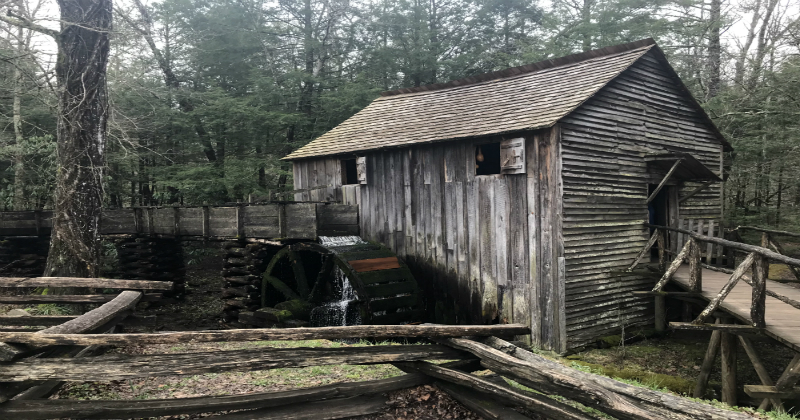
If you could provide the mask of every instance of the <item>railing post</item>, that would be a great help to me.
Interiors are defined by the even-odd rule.
[[[701,256],[700,243],[695,239],[690,237],[691,249],[689,254],[690,276],[690,280],[689,285],[692,292],[702,292],[702,275]]]
[[[766,232],[762,232],[761,245],[761,247],[768,249],[770,248],[770,244],[771,240],[770,234]],[[765,278],[768,278],[769,274],[769,264],[766,264],[766,274]]]
[[[766,287],[766,283],[768,272],[768,267],[769,261],[762,255],[756,253],[753,265],[752,290],[752,295],[751,314],[752,326],[758,328],[765,328],[765,309]]]

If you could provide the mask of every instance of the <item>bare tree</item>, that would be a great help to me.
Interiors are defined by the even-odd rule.
[[[110,0],[58,0],[60,9],[61,31],[56,31],[39,25],[27,18],[9,11],[9,17],[0,17],[6,22],[52,36],[58,45],[58,58],[56,64],[56,76],[59,96],[57,130],[57,146],[58,164],[55,189],[53,226],[45,276],[57,276],[96,277],[99,272],[100,246],[100,221],[102,201],[102,178],[104,167],[108,101],[106,91],[106,68],[110,49],[109,35],[112,25],[112,4]]]

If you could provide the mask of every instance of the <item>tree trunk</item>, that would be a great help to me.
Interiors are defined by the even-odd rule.
[[[106,90],[106,68],[109,52],[109,35],[112,25],[112,2],[108,0],[58,0],[61,13],[61,31],[57,39],[59,47],[56,74],[59,86],[59,115],[57,131],[58,172],[56,178],[53,226],[45,276],[78,277],[96,277],[99,270],[100,244],[99,226],[102,201],[102,181],[108,110]]]
[[[720,39],[721,19],[721,0],[712,0],[709,21],[709,36],[707,64],[708,80],[706,96],[707,101],[717,96],[720,84],[720,74],[721,52],[722,51]]]
[[[21,26],[17,26],[17,47],[14,72],[13,103],[12,107],[13,117],[13,126],[15,138],[14,169],[14,187],[13,210],[25,210],[24,154],[23,149],[24,135],[22,131],[21,102],[23,78],[22,70],[23,64],[23,58],[26,48],[24,37],[24,30]],[[17,0],[17,8],[19,15],[25,16],[24,6],[21,0]]]

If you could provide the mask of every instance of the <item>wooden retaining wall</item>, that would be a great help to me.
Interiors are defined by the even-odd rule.
[[[248,238],[268,238],[315,239],[320,236],[359,235],[358,208],[354,206],[328,203],[276,203],[260,205],[183,207],[141,207],[103,210],[101,224],[101,235],[130,234],[181,236],[195,236],[213,239]],[[36,236],[49,235],[52,225],[52,210],[5,212],[0,213],[0,236]]]

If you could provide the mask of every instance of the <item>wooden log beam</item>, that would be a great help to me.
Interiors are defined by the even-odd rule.
[[[698,325],[703,324],[708,317],[714,312],[716,311],[721,303],[733,289],[741,278],[743,277],[746,271],[750,269],[754,262],[756,257],[755,253],[750,253],[745,259],[734,271],[729,278],[728,282],[724,285],[721,291],[710,301],[708,305],[698,316],[692,323]]]
[[[748,226],[737,226],[733,231],[740,230],[752,230],[766,233],[774,235],[787,236],[791,237],[800,238],[800,233],[790,232],[789,231],[773,230],[758,227]]]
[[[721,401],[731,406],[736,406],[738,401],[737,398],[737,352],[736,339],[735,335],[723,330],[720,334],[721,376],[722,385],[721,396]]]
[[[421,360],[446,360],[463,359],[465,354],[440,345],[423,345],[393,346],[382,346],[327,348],[273,348],[246,350],[202,352],[188,354],[108,355],[96,357],[58,360],[39,359],[18,361],[12,364],[0,366],[0,381],[52,380],[77,381],[108,381],[144,377],[178,375],[191,375],[222,372],[264,370],[279,368],[347,364],[374,364]]]
[[[692,244],[689,254],[689,269],[690,273],[689,284],[689,289],[694,292],[702,292],[702,277],[701,256],[701,251],[699,242],[692,238],[690,240]]]
[[[78,318],[78,315],[34,315],[32,316],[0,316],[0,325],[7,326],[51,326],[58,325],[71,320]],[[126,325],[155,325],[156,316],[152,315],[148,316],[130,315],[122,322]]]
[[[501,399],[490,394],[476,391],[467,387],[454,384],[442,381],[436,381],[435,386],[447,393],[451,397],[463,405],[471,411],[488,420],[532,420],[531,418],[523,415],[511,408],[507,407],[502,403]]]
[[[704,190],[709,186],[715,182],[716,181],[706,181],[686,195],[678,199],[678,204],[682,203],[700,192]]]
[[[525,395],[509,387],[501,386],[474,375],[425,362],[424,361],[400,363],[396,365],[401,368],[417,372],[445,381],[468,387],[523,406],[550,419],[559,420],[588,420],[594,418],[572,407],[544,396]]]
[[[653,201],[660,191],[666,184],[673,174],[679,165],[682,163],[683,159],[677,159],[673,165],[662,180],[650,195],[645,202],[648,204]]]
[[[762,255],[771,260],[782,262],[788,265],[800,267],[800,259],[791,258],[762,247],[747,244],[704,235],[700,235],[694,232],[682,229],[644,223],[645,227],[659,228],[682,233],[690,236],[702,242],[710,242],[715,244],[745,252],[754,252]]]
[[[666,271],[661,278],[654,287],[652,291],[656,292],[660,292],[661,290],[672,277],[682,264],[687,254],[690,250],[692,246],[692,241],[687,241],[686,243],[669,266]]]
[[[745,385],[744,388],[745,393],[754,398],[775,399],[783,399],[800,398],[800,387],[794,387],[784,391],[778,390],[775,386],[759,385]]]
[[[719,331],[713,331],[707,349],[693,393],[694,398],[704,398],[707,388],[709,379],[719,351],[721,332]],[[720,325],[720,319],[718,318],[715,323]]]
[[[728,324],[695,324],[692,322],[669,322],[669,328],[677,330],[708,331],[723,331],[735,334],[759,334],[763,332],[763,330],[750,325]]]
[[[176,415],[186,415],[218,411],[254,409],[310,402],[334,398],[344,398],[383,393],[430,383],[430,378],[424,375],[412,374],[387,379],[335,384],[288,391],[188,398],[148,400],[70,400],[66,399],[44,400],[10,401],[0,405],[0,416],[17,420],[33,420],[59,418],[104,419],[111,418],[143,418]]]
[[[110,294],[108,295],[36,295],[14,296],[0,296],[0,303],[17,305],[22,304],[34,304],[51,303],[74,304],[106,303],[115,299],[117,295]],[[163,295],[160,293],[149,293],[142,295],[141,302],[159,301]]]
[[[349,419],[382,412],[386,407],[386,398],[379,395],[365,396],[327,400],[260,409],[220,415],[215,418],[223,420],[255,420],[259,419],[280,420],[322,420]]]
[[[442,342],[455,348],[471,352],[481,358],[481,362],[485,367],[515,380],[539,392],[566,397],[623,420],[660,419],[685,420],[701,418],[705,419],[752,420],[747,414],[723,410],[701,403],[670,394],[628,384],[609,378],[573,369],[520,348],[497,338],[489,337],[484,344],[464,339],[447,339]]]
[[[173,286],[173,282],[141,280],[127,280],[100,278],[81,278],[59,277],[40,277],[28,278],[0,277],[0,287],[11,287],[18,288],[23,287],[68,288],[92,288],[115,289],[142,290],[171,290]]]
[[[672,298],[702,298],[702,294],[697,292],[674,292],[652,291],[631,291],[630,293],[635,296],[656,296]]]
[[[751,304],[751,326],[758,328],[766,328],[765,316],[766,306],[766,284],[768,276],[769,263],[765,257],[759,255],[755,257],[752,268],[753,270]]]
[[[661,230],[655,230],[655,231],[648,241],[644,248],[639,252],[632,264],[628,267],[626,271],[629,272],[633,271],[635,268],[650,250],[657,241]]]
[[[105,334],[49,334],[45,336],[37,333],[0,333],[0,341],[7,342],[43,345],[108,345],[115,346],[165,344],[178,344],[192,342],[306,340],[327,339],[362,338],[462,337],[467,336],[506,336],[530,334],[530,328],[520,324],[496,324],[492,325],[370,325],[331,327],[279,329],[269,328],[257,329],[215,330],[159,333]]]
[[[749,358],[763,386],[774,386],[774,382],[771,378],[765,367],[761,361],[754,346],[749,338],[740,335],[738,337],[739,341]],[[772,404],[778,407],[781,403],[779,398],[772,399]]]

